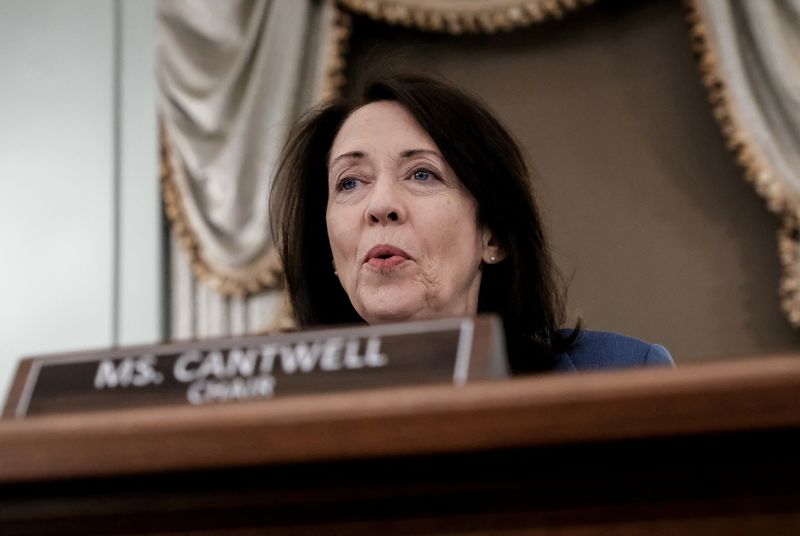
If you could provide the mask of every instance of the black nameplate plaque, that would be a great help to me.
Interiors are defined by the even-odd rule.
[[[404,323],[294,332],[275,335],[217,339],[26,358],[21,361],[4,410],[5,419],[61,413],[180,404],[199,405],[240,400],[264,399],[285,395],[382,387],[417,383],[452,382],[459,385],[473,379],[500,378],[508,375],[502,327],[496,317],[487,315],[474,318],[454,318]]]

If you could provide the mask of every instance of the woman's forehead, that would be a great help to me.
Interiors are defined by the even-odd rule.
[[[408,111],[400,104],[394,101],[378,101],[366,105],[353,112],[342,125],[334,140],[331,150],[329,166],[340,156],[350,153],[360,153],[367,155],[378,153],[396,155],[413,150],[425,150],[439,152],[432,138]]]

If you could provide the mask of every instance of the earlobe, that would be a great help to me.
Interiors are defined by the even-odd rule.
[[[494,237],[492,233],[488,231],[484,231],[484,244],[482,256],[482,261],[486,264],[497,264],[506,258],[506,253],[502,247]]]
[[[496,264],[500,262],[505,259],[506,255],[502,248],[497,247],[492,249],[485,252],[482,258],[483,262],[487,264]]]

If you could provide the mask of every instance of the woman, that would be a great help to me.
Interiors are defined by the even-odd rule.
[[[513,371],[563,370],[673,362],[665,348],[614,334],[559,329],[564,317],[564,304],[530,182],[530,175],[516,142],[479,101],[444,83],[421,75],[393,75],[368,83],[359,99],[329,102],[307,114],[290,134],[273,186],[271,201],[272,228],[285,271],[291,302],[300,326],[362,322],[370,323],[494,312],[502,316],[510,365]]]

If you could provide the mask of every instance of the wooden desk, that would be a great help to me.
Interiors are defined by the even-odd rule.
[[[675,370],[647,370],[524,378],[462,386],[428,386],[309,396],[199,408],[183,407],[46,417],[0,424],[0,534],[265,534],[449,534],[554,535],[799,534],[800,525],[800,356],[774,356],[685,366]]]

